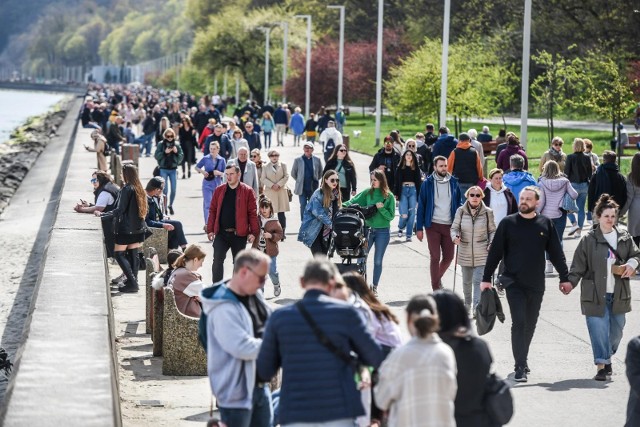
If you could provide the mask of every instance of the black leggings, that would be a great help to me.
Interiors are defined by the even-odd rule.
[[[278,219],[281,226],[284,232],[286,228],[286,219],[285,212],[280,212],[276,215],[278,215]]]
[[[137,276],[139,269],[139,261],[138,248],[134,248],[127,251],[114,251],[114,257],[121,268],[123,272],[127,278],[127,286],[138,287]]]

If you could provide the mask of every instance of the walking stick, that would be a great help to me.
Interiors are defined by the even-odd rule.
[[[458,245],[455,245],[455,253],[454,276],[453,287],[453,291],[455,294],[455,289],[457,276],[458,250]]]

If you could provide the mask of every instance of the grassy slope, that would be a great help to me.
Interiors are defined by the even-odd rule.
[[[355,115],[348,118],[345,131],[350,137],[350,147],[355,151],[369,154],[373,154],[381,147],[375,147],[375,123],[374,118]],[[571,154],[571,143],[575,137],[589,138],[594,143],[594,152],[601,154],[605,149],[609,149],[609,142],[611,138],[611,132],[595,131],[588,131],[577,129],[556,129],[556,135],[562,137],[565,142],[564,151]],[[539,175],[538,169],[539,159],[542,153],[548,149],[547,128],[530,126],[528,130],[528,145],[527,150],[529,157],[530,170],[535,176]],[[424,132],[424,123],[405,121],[397,121],[391,118],[384,117],[381,124],[381,133],[383,137],[393,129],[399,130],[404,139],[412,138],[417,132]],[[489,125],[495,138],[498,129],[502,127],[502,123],[476,123],[463,121],[463,130],[474,128],[480,131],[483,125]],[[630,159],[623,158],[621,172],[626,175],[630,166]],[[352,130],[361,130],[360,138],[354,138]],[[492,155],[489,159],[489,168],[495,167],[495,162]],[[519,128],[512,126],[506,130],[519,133]]]

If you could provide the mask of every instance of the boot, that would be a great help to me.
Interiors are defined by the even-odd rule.
[[[124,293],[133,293],[138,292],[138,283],[136,278],[133,273],[131,264],[130,264],[125,251],[114,251],[114,257],[123,271],[123,272],[127,278],[127,285],[119,290]]]

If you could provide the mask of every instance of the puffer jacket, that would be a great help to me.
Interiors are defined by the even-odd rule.
[[[275,311],[267,323],[257,362],[257,370],[259,378],[271,379],[282,366],[282,381],[279,422],[283,425],[298,423],[321,423],[348,418],[353,419],[365,413],[354,379],[352,368],[329,350],[319,341],[294,303]],[[345,302],[331,298],[321,290],[311,289],[306,292],[301,302],[308,311],[310,316],[337,348],[344,353],[355,352],[364,365],[378,367],[383,359],[383,353],[367,330],[363,320],[354,307]]]
[[[454,240],[459,236],[461,241],[458,247],[458,265],[465,267],[475,267],[485,265],[488,254],[488,248],[494,236],[496,228],[493,211],[481,202],[478,212],[475,217],[472,215],[470,206],[468,200],[457,210],[450,231],[451,239]]]
[[[571,198],[575,200],[578,196],[577,192],[573,187],[567,178],[563,177],[552,179],[541,177],[538,182],[538,186],[541,190],[540,199],[536,210],[541,214],[551,219],[560,218],[563,214],[561,208],[563,204],[563,200],[565,193],[569,194]]]
[[[581,294],[580,299],[582,315],[593,316],[601,317],[605,314],[607,277],[609,273],[607,262],[609,248],[601,230],[598,226],[589,232],[579,243],[574,255],[569,274],[569,280],[574,288],[581,283]],[[614,274],[615,281],[612,310],[614,314],[623,314],[631,311],[631,291],[629,278],[623,278]],[[626,262],[633,258],[640,263],[640,251],[633,241],[631,236],[627,231],[614,227],[618,235],[616,252]]]

